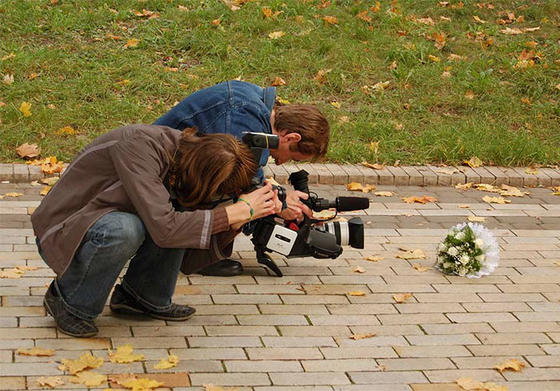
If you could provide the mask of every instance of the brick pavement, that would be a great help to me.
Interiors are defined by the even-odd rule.
[[[44,266],[34,247],[29,215],[38,204],[40,187],[27,184],[0,184],[0,194],[16,191],[25,195],[0,200],[0,267],[37,266],[38,270],[28,271],[19,279],[0,279],[0,390],[38,389],[37,377],[47,375],[61,376],[67,383],[60,389],[80,389],[58,370],[57,363],[63,358],[75,358],[88,350],[106,361],[98,371],[106,374],[143,373],[158,379],[174,390],[203,390],[206,383],[256,391],[312,390],[317,391],[459,391],[453,381],[464,376],[507,386],[511,391],[560,390],[560,197],[545,188],[526,189],[532,194],[505,205],[486,204],[480,199],[487,194],[476,190],[461,191],[448,187],[378,186],[378,190],[395,191],[394,197],[373,197],[369,209],[360,214],[366,223],[366,249],[347,249],[337,260],[291,259],[276,257],[286,276],[280,278],[272,277],[256,264],[249,240],[244,237],[236,243],[236,256],[243,259],[247,274],[234,278],[215,278],[196,275],[179,277],[175,301],[195,305],[198,314],[185,323],[115,318],[106,310],[98,320],[101,332],[96,338],[73,339],[58,333],[41,306],[42,296],[54,273]],[[475,280],[445,276],[435,271],[417,272],[411,264],[432,265],[437,243],[449,227],[472,216],[482,216],[498,238],[503,257],[495,274]],[[146,357],[144,363],[114,364],[108,361],[106,350],[129,342]],[[429,259],[408,261],[394,258],[399,247],[424,249]],[[29,357],[16,354],[16,349],[35,346],[56,349],[54,357]],[[527,364],[523,372],[497,372],[493,366],[513,357]],[[178,366],[169,370],[154,370],[152,365],[171,352],[180,357]],[[400,196],[425,195],[437,196],[439,203],[406,205]],[[342,186],[318,185],[311,188],[323,197],[347,194]],[[407,303],[395,303],[392,294],[413,293]],[[352,341],[350,334],[377,333],[374,337]],[[363,259],[373,254],[385,257],[374,264]],[[364,291],[366,296],[349,296],[349,291]],[[357,265],[366,270],[361,275],[353,271]]]

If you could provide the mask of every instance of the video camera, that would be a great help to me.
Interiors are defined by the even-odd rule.
[[[266,252],[275,252],[281,254],[289,258],[298,257],[330,258],[334,259],[342,254],[342,246],[349,245],[354,248],[364,249],[364,227],[361,218],[357,217],[352,218],[348,221],[333,221],[312,219],[305,215],[301,223],[293,221],[285,221],[277,216],[268,216],[249,223],[244,226],[243,231],[246,235],[252,235],[251,241],[254,245],[258,262],[268,267],[280,278],[283,274],[279,268]],[[291,174],[288,179],[294,189],[308,194],[308,199],[303,201],[314,213],[333,208],[338,212],[359,210],[369,208],[369,199],[365,197],[338,197],[333,201],[319,197],[308,189],[308,174],[304,169]],[[242,139],[252,150],[258,162],[262,154],[265,149],[276,149],[279,144],[278,136],[261,133],[246,132]],[[286,194],[283,186],[275,186],[278,191],[279,198],[284,203]],[[335,218],[336,214],[330,220]]]

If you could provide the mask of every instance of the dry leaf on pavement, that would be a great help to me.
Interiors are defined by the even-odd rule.
[[[361,334],[355,334],[350,336],[349,338],[355,340],[365,339],[370,338],[375,336],[376,334],[374,331],[373,333]]]
[[[365,292],[359,291],[352,291],[348,292],[348,295],[351,296],[365,296],[366,294]]]
[[[50,190],[51,190],[52,186],[44,186],[40,192],[41,197],[42,196],[46,196]]]
[[[417,259],[424,259],[427,257],[422,249],[409,250],[403,249],[399,249],[402,251],[394,256],[397,258],[406,260]]]
[[[413,296],[412,293],[405,293],[401,294],[395,294],[393,295],[393,299],[398,303],[403,303]]]
[[[34,348],[24,349],[18,349],[17,352],[18,355],[31,356],[36,356],[40,357],[47,356],[52,356],[55,354],[55,350],[51,349],[47,349],[39,347],[32,347]]]
[[[377,255],[373,256],[370,256],[366,258],[366,261],[375,262],[376,262],[380,261],[384,259],[384,257]]]
[[[471,188],[473,184],[470,182],[463,184],[459,184],[455,185],[455,188],[463,190],[466,190]]]
[[[71,374],[75,374],[82,371],[86,369],[94,369],[99,367],[103,365],[103,359],[92,355],[91,353],[87,352],[82,355],[77,359],[62,359],[61,362],[62,363],[58,368],[62,370],[70,373]]]
[[[55,376],[43,376],[45,377],[41,377],[37,378],[37,382],[39,386],[44,387],[46,386],[51,388],[55,388],[58,386],[63,385],[65,384],[61,377]]]
[[[366,185],[362,185],[361,183],[356,182],[352,182],[346,185],[347,190],[352,191],[360,191],[364,193],[367,193],[371,191],[375,190],[376,186],[367,184]]]
[[[140,361],[144,359],[144,355],[140,354],[133,354],[133,348],[131,344],[127,344],[120,346],[118,346],[115,352],[109,350],[108,354],[111,362],[116,363],[128,363],[136,361]]]
[[[115,382],[120,385],[133,390],[134,391],[148,391],[160,387],[164,385],[164,383],[152,379],[146,378],[139,378],[132,376],[127,378],[116,380]]]
[[[357,273],[365,273],[366,271],[365,269],[359,266],[357,266],[353,271]]]
[[[517,187],[511,186],[504,184],[501,185],[501,190],[499,191],[500,195],[504,196],[508,196],[523,197],[530,194],[529,192],[519,190]]]
[[[229,387],[225,388],[220,386],[215,386],[211,384],[206,384],[202,386],[204,387],[204,391],[236,391],[239,389]]]
[[[492,203],[501,204],[511,203],[511,201],[509,200],[507,200],[502,197],[495,197],[485,196],[481,199],[484,201],[488,203]]]
[[[70,382],[84,385],[89,388],[90,387],[94,387],[102,384],[108,380],[106,375],[91,371],[83,371],[85,372],[80,372],[70,378]]]
[[[39,147],[35,144],[34,144],[25,143],[16,148],[17,155],[18,154],[21,158],[28,159],[34,158],[38,156],[39,156],[41,151]]]
[[[432,268],[428,266],[424,266],[419,264],[413,264],[412,267],[416,270],[420,272],[424,272],[428,270],[432,269]]]
[[[493,367],[498,370],[501,373],[506,370],[512,370],[517,372],[522,371],[522,369],[527,365],[523,362],[521,362],[516,359],[509,359],[498,365],[497,365]]]
[[[19,279],[24,273],[23,271],[16,268],[10,268],[12,269],[8,269],[0,270],[0,278],[15,279]]]
[[[10,197],[15,198],[19,197],[23,195],[23,193],[13,192],[9,192],[2,195],[2,199],[4,197]]]
[[[403,197],[402,200],[407,203],[418,203],[425,204],[431,202],[437,202],[437,199],[434,197],[424,195],[420,197],[417,196]]]
[[[394,193],[389,191],[378,191],[374,193],[376,196],[391,197],[395,194]]]
[[[161,359],[155,366],[154,364],[154,369],[167,369],[175,367],[179,361],[179,359],[176,355],[170,354],[167,358]]]
[[[467,219],[468,221],[473,222],[483,222],[485,221],[485,217],[477,216],[468,216]]]

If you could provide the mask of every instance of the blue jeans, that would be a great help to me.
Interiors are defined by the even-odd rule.
[[[123,288],[146,307],[155,310],[165,310],[170,307],[185,249],[160,248],[152,240],[139,217],[133,214],[115,211],[104,215],[88,230],[67,270],[55,279],[54,285],[64,302],[68,311],[81,319],[94,320],[102,311],[110,292],[125,264],[130,259],[129,267],[122,281]]]

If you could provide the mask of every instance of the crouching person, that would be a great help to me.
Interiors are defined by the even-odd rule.
[[[166,320],[187,320],[195,311],[192,307],[172,303],[172,297],[183,258],[195,257],[202,252],[205,256],[193,260],[203,267],[221,259],[220,249],[230,245],[239,228],[247,221],[274,213],[280,205],[276,194],[269,185],[247,193],[257,168],[249,149],[229,134],[197,135],[192,132],[183,132],[163,126],[131,125],[114,130],[97,138],[78,155],[31,216],[40,254],[57,275],[45,294],[44,307],[55,320],[58,329],[65,334],[80,337],[94,336],[98,331],[93,321],[102,311],[112,288],[126,263],[130,262],[121,284],[115,286],[110,302],[111,311],[122,314],[139,314]],[[239,197],[239,201],[225,206],[215,206],[217,200]]]

